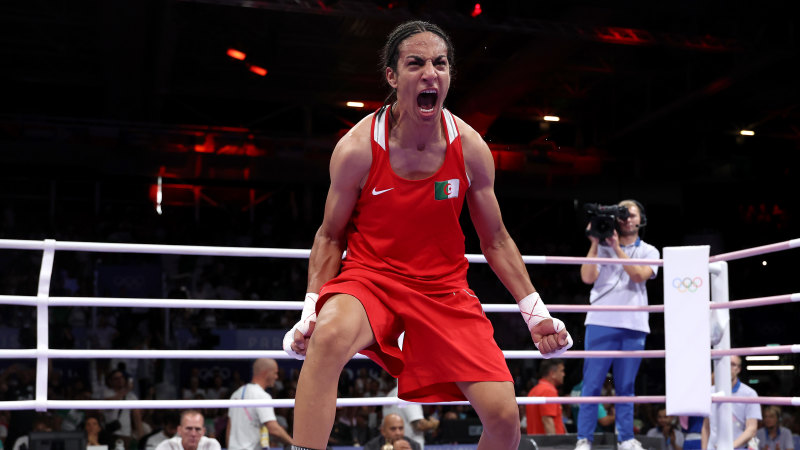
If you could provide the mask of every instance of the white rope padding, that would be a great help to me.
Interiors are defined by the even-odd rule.
[[[70,359],[106,359],[115,358],[138,359],[188,359],[192,360],[215,359],[250,359],[265,358],[293,360],[284,350],[108,350],[86,349],[0,349],[0,359],[31,359],[35,358]],[[561,355],[560,359],[613,358],[664,358],[665,350],[615,351],[601,351],[570,350]],[[711,355],[716,358],[733,355],[763,355],[800,353],[800,344],[711,350]],[[506,359],[542,359],[541,352],[534,350],[502,350]],[[358,353],[352,359],[369,359],[363,355]]]
[[[75,241],[55,241],[55,250],[67,251],[160,254],[193,255],[198,256],[261,257],[308,259],[310,255],[310,249],[256,248],[246,247],[197,246],[183,245],[153,244],[110,243],[79,242]],[[586,263],[632,265],[663,265],[663,261],[659,259],[635,259],[599,258],[544,256],[523,256],[523,261],[527,264],[581,264]],[[24,250],[42,250],[45,246],[43,241],[0,239],[0,248]],[[481,254],[464,254],[469,263],[486,263],[486,257]]]
[[[211,408],[256,407],[294,408],[295,399],[275,399],[269,400],[257,399],[219,400],[49,400],[41,402],[33,400],[0,402],[0,410],[57,409],[61,410],[78,409],[200,409]],[[516,397],[518,405],[537,404],[585,404],[608,403],[665,403],[666,396],[635,396],[629,397],[611,396],[585,397]],[[763,404],[800,406],[800,397],[761,397],[747,398],[727,396],[711,396],[713,403],[741,403],[745,402]],[[400,405],[411,403],[394,397],[369,397],[365,398],[337,398],[336,405],[340,407],[363,406]],[[455,405],[469,405],[468,401],[453,401],[449,402],[435,402],[422,404]]]
[[[127,307],[171,308],[220,309],[289,310],[302,310],[303,301],[274,300],[165,299],[149,298],[77,297],[47,297],[48,306]],[[643,311],[663,314],[664,305],[633,306],[629,305],[597,305],[549,304],[547,309],[553,312],[582,313],[592,311]],[[734,309],[796,302],[800,301],[800,293],[736,300],[725,303],[711,303],[710,309]],[[0,295],[0,304],[24,306],[38,306],[41,302],[39,296],[8,295]],[[485,303],[481,305],[486,313],[514,313],[519,311],[518,306],[514,304]]]

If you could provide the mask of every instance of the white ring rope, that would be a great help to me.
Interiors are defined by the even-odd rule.
[[[255,248],[239,247],[199,246],[155,244],[101,243],[69,241],[55,241],[55,250],[67,251],[111,252],[120,253],[144,253],[194,255],[255,257],[308,258],[311,250],[301,249]],[[524,256],[523,260],[528,264],[580,264],[584,262],[616,264],[663,265],[663,260],[632,259],[622,262],[618,259],[545,256]],[[709,257],[710,262],[733,260],[800,247],[800,238],[787,241],[713,256]],[[46,247],[44,241],[26,240],[0,239],[0,248],[26,250],[42,250]],[[465,255],[470,262],[486,262],[483,255],[470,254]]]
[[[44,250],[37,296],[0,295],[0,304],[37,306],[37,349],[0,349],[0,358],[28,358],[37,360],[36,400],[26,401],[0,402],[0,410],[33,409],[40,411],[51,409],[219,408],[257,406],[294,407],[294,399],[262,400],[176,400],[76,401],[50,400],[46,398],[49,359],[140,358],[202,359],[252,359],[264,357],[289,359],[284,351],[140,350],[77,350],[48,348],[49,337],[48,308],[52,306],[82,306],[296,310],[302,309],[302,301],[191,300],[80,297],[48,297],[55,251],[77,251],[251,257],[308,258],[311,250],[292,249],[75,242],[48,240],[40,241],[0,239],[0,249]],[[517,397],[518,404],[559,403],[664,403],[666,396],[640,396],[632,397]],[[581,264],[585,263],[663,266],[663,260],[530,256],[522,256],[525,264]],[[711,273],[727,272],[718,262],[800,247],[800,238],[789,241],[710,257]],[[587,358],[602,357],[625,358],[664,358],[664,350],[644,350],[640,351],[569,351],[561,358]],[[800,344],[791,345],[711,350],[711,356],[800,353]],[[799,301],[800,293],[711,304],[711,309],[740,308]],[[552,312],[586,312],[591,310],[664,312],[664,305],[637,307],[579,305],[548,305]],[[400,404],[405,402],[393,397],[337,399],[337,406],[349,406]],[[756,402],[763,404],[800,405],[799,397],[759,397]],[[506,359],[522,359],[541,358],[539,351],[503,351]],[[516,305],[483,304],[485,312],[518,312]],[[742,398],[713,396],[712,402],[742,402]],[[483,255],[470,254],[465,256],[471,263],[487,263]],[[466,402],[442,402],[441,404],[470,404]],[[357,354],[354,358],[365,359],[363,355]]]
[[[249,359],[266,358],[291,360],[295,359],[282,350],[107,350],[85,349],[0,349],[0,359],[32,359],[36,358],[69,359],[106,359],[115,358],[138,359],[188,359],[192,360],[213,359]],[[560,359],[613,358],[664,358],[665,350],[615,351],[601,351],[570,350],[561,355]],[[712,357],[720,357],[734,355],[766,355],[800,353],[800,344],[711,350]],[[541,352],[533,350],[503,350],[506,359],[542,359]],[[357,353],[353,359],[369,359],[365,356]]]
[[[0,402],[0,410],[23,410],[44,408],[64,410],[73,409],[193,409],[267,406],[277,408],[293,408],[295,399],[251,400],[247,399],[229,400],[218,400],[49,400],[41,402],[33,400]],[[517,397],[518,404],[583,404],[606,403],[665,403],[666,396],[635,396],[631,397],[613,396],[588,396],[586,397]],[[800,406],[800,397],[761,397],[747,398],[727,396],[711,396],[712,403],[749,403]],[[364,398],[338,398],[336,404],[340,407],[363,406],[401,405],[410,403],[394,397],[368,397]],[[470,405],[467,401],[424,403],[442,405]]]
[[[0,304],[23,306],[36,306],[43,302],[51,306],[125,307],[174,308],[217,309],[300,310],[303,306],[303,301],[271,300],[229,300],[133,298],[93,297],[46,297],[15,295],[0,295]],[[664,313],[664,305],[633,306],[629,305],[592,305],[548,304],[548,310],[552,312],[582,313],[592,311],[643,311],[657,313]],[[800,301],[800,293],[736,300],[725,303],[710,303],[710,309],[735,309],[789,303]],[[481,305],[486,313],[519,313],[519,307],[513,304],[501,304],[487,303]]]

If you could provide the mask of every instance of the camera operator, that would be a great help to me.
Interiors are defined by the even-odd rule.
[[[643,208],[636,200],[624,200],[618,204],[624,208],[590,205],[594,210],[587,208],[594,215],[586,231],[591,244],[587,257],[592,258],[647,259],[659,259],[659,250],[641,240],[638,230],[647,224]],[[645,282],[656,277],[658,266],[607,264],[582,264],[581,269],[581,278],[585,284],[593,284],[590,296],[590,303],[600,305],[632,305],[643,306],[648,304]],[[589,311],[585,321],[585,350],[644,350],[646,335],[650,332],[647,312]],[[641,358],[592,358],[584,360],[582,396],[599,396],[609,368],[613,367],[615,394],[619,396],[633,396],[636,376]],[[633,403],[616,404],[616,427],[618,434],[619,450],[642,450],[642,445],[634,439],[633,424]],[[597,422],[597,404],[582,404],[578,416],[578,442],[575,450],[587,450],[591,448],[594,433]],[[616,223],[599,233],[600,224]]]

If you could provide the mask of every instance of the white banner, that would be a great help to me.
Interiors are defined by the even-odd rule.
[[[710,313],[709,246],[693,246],[689,247],[664,247],[664,304],[666,402],[667,414],[673,416],[685,415],[696,416],[708,416],[711,407],[710,330],[709,321]]]

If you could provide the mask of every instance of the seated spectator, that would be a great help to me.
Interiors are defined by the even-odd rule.
[[[360,407],[355,418],[356,422],[355,427],[353,428],[354,446],[360,446],[376,436],[377,430],[369,426],[369,410],[365,407]]]
[[[230,391],[227,386],[224,385],[224,381],[221,375],[217,374],[213,377],[213,382],[212,386],[206,389],[206,398],[211,399],[227,399],[230,395]],[[281,390],[277,387],[276,385],[276,389]],[[277,380],[276,383],[277,386]]]
[[[52,418],[44,412],[36,416],[33,421],[33,426],[31,430],[33,432],[40,432],[38,431],[48,432],[53,431],[52,424]],[[29,435],[24,435],[17,438],[14,443],[12,450],[27,450],[29,447]]]
[[[217,440],[205,436],[206,431],[203,414],[198,410],[191,409],[183,411],[177,431],[177,435],[160,443],[155,450],[220,450],[221,446]]]
[[[684,435],[678,428],[677,420],[673,417],[667,416],[665,407],[661,406],[659,409],[657,415],[657,426],[649,430],[646,435],[649,437],[662,437],[664,441],[663,450],[682,450],[684,441]]]
[[[154,450],[160,443],[169,439],[176,435],[178,426],[181,421],[176,412],[169,411],[163,415],[162,424],[162,428],[155,433],[147,437],[143,438],[144,446],[144,450]]]
[[[380,435],[367,442],[362,449],[367,450],[382,450],[385,444],[389,444],[393,446],[398,441],[404,441],[408,443],[411,450],[421,450],[420,445],[412,440],[408,440],[404,436],[404,423],[403,418],[396,414],[391,413],[385,415],[380,429]],[[397,448],[404,448],[401,442]]]
[[[182,393],[182,397],[184,400],[195,399],[206,399],[206,392],[202,387],[201,389],[199,379],[196,375],[189,378],[189,387],[183,389]]]
[[[110,445],[111,439],[102,427],[100,416],[93,414],[88,414],[84,422],[84,428],[87,438],[87,445],[94,446],[103,445],[107,446]]]
[[[781,425],[781,411],[780,407],[773,405],[763,407],[762,428],[758,429],[756,436],[759,441],[759,450],[793,450],[794,448],[792,433],[789,429]]]
[[[143,424],[141,417],[141,410],[135,409],[112,409],[103,411],[105,418],[105,427],[108,432],[115,436],[123,439],[126,443],[126,447],[135,439],[145,434]],[[131,380],[126,380],[124,373],[118,369],[113,369],[106,377],[106,384],[100,389],[99,398],[107,400],[138,400],[138,397],[132,392],[133,388],[133,384]]]
[[[332,446],[347,446],[354,445],[354,435],[353,435],[355,423],[354,414],[358,408],[354,407],[338,408],[337,406],[335,418],[335,421],[330,434],[328,444]]]

